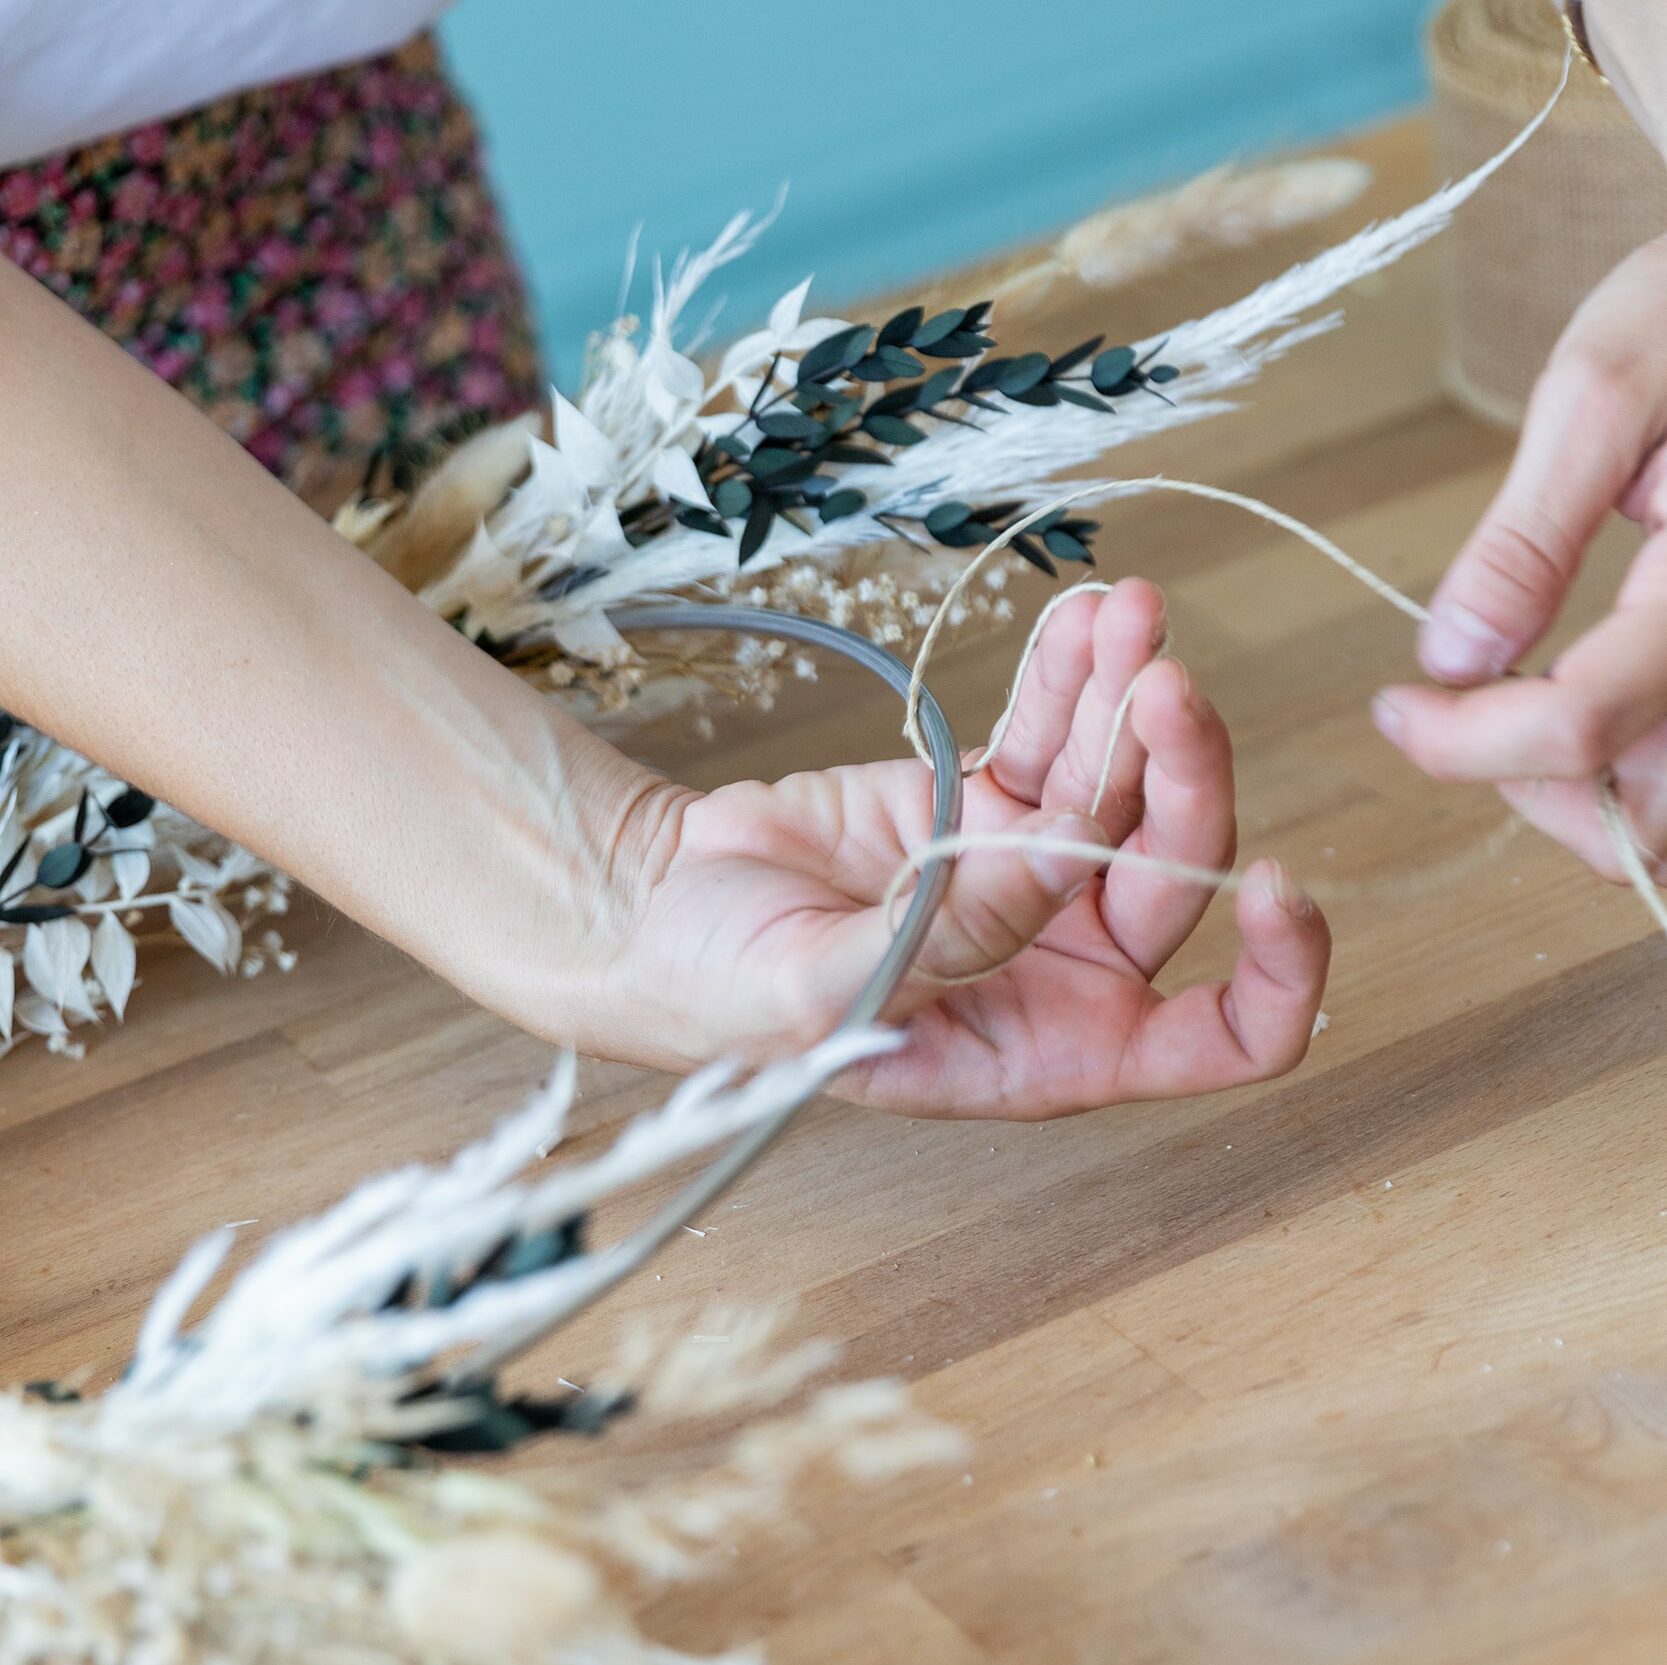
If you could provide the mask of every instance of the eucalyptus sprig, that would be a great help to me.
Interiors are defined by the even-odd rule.
[[[856,323],[830,334],[804,353],[788,382],[778,383],[783,357],[777,353],[749,406],[732,430],[706,439],[694,460],[712,507],[674,501],[671,513],[680,524],[720,536],[739,536],[738,564],[744,565],[761,549],[776,519],[808,531],[804,518],[814,512],[824,524],[865,511],[869,498],[834,471],[841,466],[890,465],[893,452],[925,442],[928,421],[978,427],[973,411],[999,419],[1011,403],[1044,408],[1066,403],[1115,415],[1115,400],[1143,392],[1154,395],[1180,372],[1126,346],[1106,348],[1100,335],[1054,357],[1036,351],[1013,357],[983,357],[996,343],[987,332],[988,301],[927,316],[919,305],[903,309],[880,326]],[[931,541],[951,550],[976,546],[999,534],[1023,509],[1013,501],[977,506],[949,499],[924,516],[877,516],[901,537],[920,544],[912,523]],[[1091,540],[1099,527],[1092,519],[1059,515],[1014,542],[1019,555],[1053,577],[1057,561],[1093,563]],[[626,532],[644,534],[653,528],[647,515]],[[927,360],[950,361],[928,372]]]

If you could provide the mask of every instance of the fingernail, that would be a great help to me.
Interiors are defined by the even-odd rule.
[[[1380,693],[1372,700],[1371,713],[1373,723],[1382,735],[1393,742],[1398,742],[1405,730],[1405,715],[1388,695]]]
[[[1450,604],[1437,609],[1424,629],[1421,645],[1421,656],[1427,669],[1440,679],[1459,681],[1498,675],[1506,669],[1510,658],[1509,644],[1490,624],[1466,607]]]
[[[1299,888],[1284,865],[1275,862],[1271,879],[1271,888],[1275,900],[1282,910],[1295,918],[1306,918],[1313,908],[1312,898]]]
[[[1080,893],[1091,879],[1095,871],[1088,857],[1045,848],[1026,849],[1026,858],[1037,879],[1047,891],[1068,901]],[[1057,839],[1077,844],[1091,843],[1103,847],[1104,835],[1098,824],[1083,816],[1071,814],[1060,818],[1043,829],[1039,836],[1044,839]]]

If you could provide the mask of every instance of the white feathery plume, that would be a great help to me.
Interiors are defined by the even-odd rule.
[[[195,1246],[156,1297],[130,1371],[100,1402],[99,1437],[117,1444],[169,1436],[192,1440],[240,1431],[266,1412],[327,1414],[366,1382],[394,1384],[465,1344],[512,1351],[518,1336],[540,1333],[551,1315],[605,1281],[617,1262],[610,1248],[573,1256],[543,1271],[477,1285],[447,1306],[425,1309],[382,1305],[403,1282],[473,1265],[504,1238],[558,1227],[599,1200],[809,1098],[849,1065],[900,1045],[895,1032],[872,1029],[834,1037],[808,1052],[761,1069],[737,1087],[737,1065],[716,1064],[685,1081],[662,1108],[631,1123],[602,1156],[532,1183],[516,1178],[558,1139],[574,1094],[577,1071],[570,1056],[527,1107],[443,1168],[408,1167],[364,1183],[333,1209],[276,1237],[187,1336],[180,1322],[220,1265],[232,1234],[218,1231]]]
[[[788,559],[822,558],[865,544],[893,541],[898,534],[874,517],[921,515],[937,502],[963,497],[1016,499],[1027,507],[1045,499],[1061,473],[1123,444],[1232,409],[1222,395],[1250,381],[1291,348],[1335,327],[1341,314],[1301,320],[1350,284],[1383,269],[1443,231],[1458,208],[1534,136],[1560,97],[1570,69],[1566,58],[1556,89],[1535,118],[1496,156],[1398,216],[1370,226],[1336,247],[1293,268],[1239,301],[1138,344],[1139,354],[1159,353],[1182,373],[1165,390],[1169,404],[1149,396],[1123,401],[1114,416],[1070,406],[1034,407],[1003,400],[1004,413],[981,428],[947,427],[895,455],[894,466],[847,468],[840,481],[867,494],[867,511],[801,532],[779,519],[747,570],[759,572]],[[601,564],[603,572],[552,603],[551,620],[569,619],[641,596],[663,594],[733,573],[734,540],[676,526],[650,543]],[[681,260],[655,316],[673,320],[701,278],[734,257],[759,229],[740,215],[702,256]],[[745,369],[760,369],[767,333],[745,339],[744,365],[728,360],[702,405],[722,390],[751,391]],[[804,286],[784,297],[782,322],[797,327]]]

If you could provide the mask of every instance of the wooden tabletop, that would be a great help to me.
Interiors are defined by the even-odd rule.
[[[1029,1127],[913,1122],[820,1105],[704,1226],[537,1362],[579,1380],[632,1309],[697,1318],[704,1302],[798,1300],[801,1328],[842,1341],[841,1376],[899,1375],[975,1441],[968,1464],[870,1492],[819,1480],[802,1493],[793,1525],[653,1605],[655,1632],[690,1649],[759,1640],[776,1661],[1045,1665],[1376,1661],[1651,1662],[1667,1657],[1667,951],[1635,903],[1527,833],[1495,864],[1423,900],[1339,903],[1328,1029],[1296,1076],[1255,1090]],[[303,956],[294,974],[224,984],[184,955],[150,964],[126,1029],[100,1037],[80,1066],[27,1047],[0,1064],[0,1363],[8,1380],[120,1364],[149,1291],[190,1241],[217,1222],[251,1219],[250,1241],[396,1160],[446,1154],[514,1105],[548,1066],[544,1049],[479,1012],[356,930],[304,903],[290,933]],[[1413,668],[1408,623],[1299,546],[1214,504],[1148,500],[1107,509],[1102,565],[1164,584],[1180,651],[1227,717],[1239,745],[1243,848],[1326,878],[1391,874],[1475,844],[1503,815],[1489,793],[1426,783],[1375,737],[1367,696]],[[1163,470],[1252,492],[1318,524],[1398,583],[1425,593],[1499,479],[1509,441],[1457,412],[1439,390],[1438,256],[1426,252],[1349,297],[1349,325],[1268,374],[1244,411],[1117,456],[1124,472]],[[1409,125],[1356,146],[1380,171],[1371,198],[1334,223],[1186,267],[1114,295],[1062,294],[1022,327],[1051,346],[1100,330],[1133,338],[1226,299],[1373,214],[1412,201],[1431,178],[1422,129]],[[717,742],[699,747],[675,727],[651,739],[653,760],[696,784],[899,751],[898,712],[884,692],[834,671],[769,717],[721,714]],[[933,679],[965,737],[989,723],[1016,655],[1017,636],[962,647]],[[664,1091],[664,1081],[587,1064],[580,1148]],[[1227,911],[1218,905],[1170,979],[1221,972],[1231,953]],[[1629,544],[1618,528],[1583,586],[1575,616],[1591,617]]]

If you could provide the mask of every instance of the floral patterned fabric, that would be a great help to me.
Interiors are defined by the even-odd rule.
[[[389,57],[229,98],[180,118],[0,173],[0,253],[44,283],[200,407],[298,491],[351,477],[384,447],[418,443],[536,406],[543,390],[525,298],[484,177],[474,121],[445,76],[436,45],[426,36]]]

